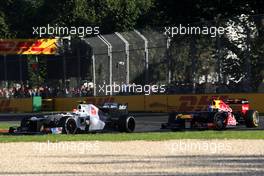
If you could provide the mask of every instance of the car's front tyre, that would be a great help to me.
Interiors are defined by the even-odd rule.
[[[226,123],[227,115],[225,113],[221,112],[217,112],[214,116],[214,125],[216,130],[224,130],[226,127]]]
[[[64,131],[66,134],[76,134],[78,130],[77,125],[77,124],[74,118],[70,117],[69,117],[65,120]]]

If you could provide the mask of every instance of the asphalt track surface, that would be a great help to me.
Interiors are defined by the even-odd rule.
[[[148,175],[152,176],[165,175],[203,176],[204,175],[213,176],[217,175],[222,176],[246,176],[250,175],[263,176],[264,172],[263,164],[264,162],[264,140],[186,140],[150,141],[103,142],[97,141],[61,142],[52,143],[44,142],[40,143],[34,142],[0,143],[0,151],[3,162],[0,163],[0,175],[21,175],[34,176],[45,175],[66,176],[75,175],[79,176],[88,175],[121,176],[125,175],[129,176]],[[157,114],[136,113],[135,116],[137,123],[136,132],[160,131],[160,124],[167,121],[167,114]],[[3,115],[0,115],[1,121],[17,121],[26,115],[32,116],[32,114],[23,114]],[[263,130],[263,115],[261,118],[261,126],[257,129],[251,130]],[[249,130],[245,127],[238,127],[233,130]]]
[[[135,132],[158,132],[169,131],[167,130],[161,130],[161,124],[167,122],[168,114],[166,113],[132,113],[136,120],[136,128]],[[20,121],[23,117],[30,116],[37,116],[45,114],[43,113],[19,113],[15,114],[0,114],[0,122],[3,121]],[[260,116],[260,124],[258,128],[247,128],[243,125],[240,125],[230,130],[264,130],[264,116]],[[53,114],[51,113],[44,113],[47,114]]]
[[[160,113],[156,114],[135,114],[137,124],[136,131],[139,132],[154,132],[169,131],[160,129],[162,123],[166,123],[167,121],[168,116],[167,114],[163,114]],[[248,128],[244,125],[239,125],[236,127],[228,130],[264,130],[264,116],[260,116],[259,128]]]

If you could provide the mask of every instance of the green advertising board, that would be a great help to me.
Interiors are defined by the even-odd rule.
[[[42,103],[42,97],[40,96],[34,96],[33,99],[33,112],[40,112],[41,111]]]

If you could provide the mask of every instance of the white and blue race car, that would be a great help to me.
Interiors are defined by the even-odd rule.
[[[92,104],[79,104],[76,109],[71,112],[37,116],[22,118],[21,122],[20,127],[10,127],[9,132],[11,134],[34,134],[59,133],[70,134],[83,133],[103,131],[114,131],[127,132],[129,133],[135,130],[136,123],[135,118],[128,113],[127,104],[110,103],[106,103],[102,106],[98,107]]]

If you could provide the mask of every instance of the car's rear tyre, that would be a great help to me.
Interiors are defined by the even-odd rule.
[[[78,129],[77,126],[75,119],[74,119],[70,117],[66,119],[65,123],[64,130],[66,134],[76,134]]]
[[[132,116],[123,116],[119,118],[119,122],[118,127],[119,127],[119,131],[124,132],[130,133],[134,131],[136,126],[136,122],[134,117]]]
[[[245,123],[248,128],[252,128],[260,126],[259,125],[259,115],[258,111],[252,110],[248,110],[246,114],[246,116]]]
[[[214,116],[214,125],[216,130],[224,130],[226,127],[226,114],[221,112],[217,112]]]

